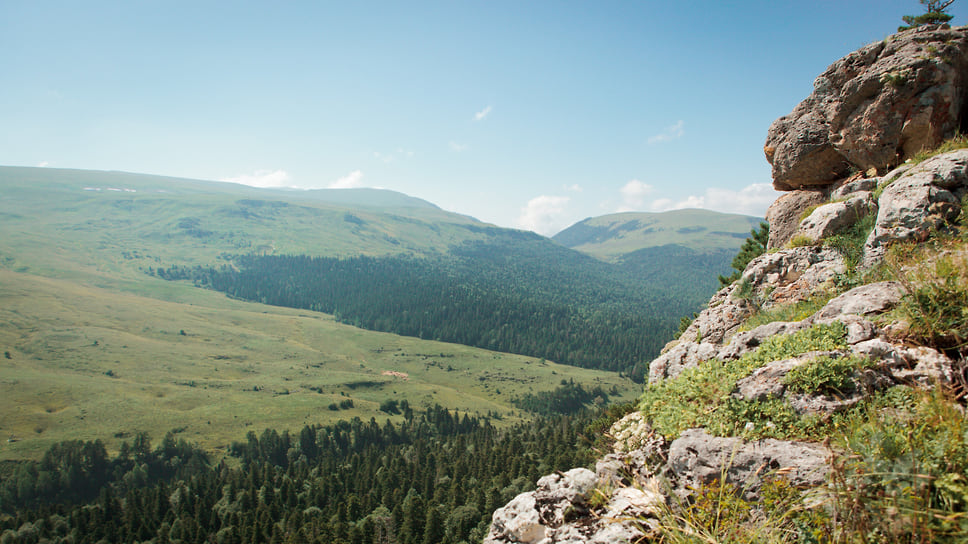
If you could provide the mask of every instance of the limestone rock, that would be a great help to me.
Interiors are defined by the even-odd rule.
[[[784,246],[795,234],[799,226],[803,212],[811,206],[823,203],[828,199],[823,192],[815,190],[795,190],[780,195],[769,207],[766,213],[766,220],[770,227],[769,238],[767,246],[768,250],[778,249]]]
[[[679,477],[679,489],[711,482],[725,475],[727,481],[735,485],[748,496],[755,496],[762,482],[762,478],[770,473],[783,469],[792,484],[799,486],[814,486],[822,484],[829,468],[825,460],[832,454],[828,448],[818,444],[770,439],[748,442],[740,438],[727,438],[711,436],[701,429],[690,429],[685,431],[670,446],[668,463],[671,470]]]
[[[800,223],[796,234],[808,237],[812,240],[820,240],[837,233],[854,224],[870,212],[869,193],[851,197],[846,200],[829,203],[818,207]]]
[[[811,318],[816,321],[830,319],[849,314],[860,316],[867,316],[882,313],[894,307],[901,299],[903,295],[903,288],[898,282],[887,281],[863,285],[850,290],[831,300]]]
[[[519,495],[506,505],[493,513],[490,531],[484,542],[501,542],[534,543],[542,541],[545,537],[547,529],[541,522],[533,493],[524,493]]]
[[[846,271],[843,258],[835,249],[816,247],[797,247],[763,255],[750,262],[741,278],[741,282],[746,282],[751,289],[751,296],[758,302],[766,306],[773,303],[792,303],[806,299],[827,282]]]
[[[682,342],[652,361],[649,368],[649,383],[652,384],[667,378],[676,378],[684,369],[698,366],[702,362],[715,358],[718,353],[718,346],[711,343]]]
[[[749,300],[744,299],[737,296],[740,286],[737,281],[732,284],[719,290],[710,300],[707,308],[703,310],[683,333],[679,343],[686,342],[717,344],[722,343],[724,339],[733,334],[742,322],[753,313],[754,309]],[[652,374],[650,370],[650,381]]]
[[[798,357],[779,361],[775,361],[755,370],[752,374],[738,381],[735,396],[750,401],[764,401],[770,399],[782,398],[786,390],[783,379],[792,369],[805,363],[806,359]]]
[[[545,544],[568,542],[582,543],[595,542],[600,544],[639,541],[655,524],[654,520],[666,502],[656,479],[652,477],[649,456],[642,449],[627,453],[610,455],[598,463],[597,475],[586,469],[576,469],[543,477],[539,480],[535,491],[522,494],[494,513],[490,530],[483,542],[491,544],[510,543]],[[604,507],[593,512],[588,500],[593,493],[608,493]]]
[[[869,178],[861,177],[852,177],[834,184],[829,196],[830,200],[844,200],[858,196],[868,196],[878,185],[881,178],[873,177]]]
[[[960,212],[960,198],[968,192],[968,149],[962,149],[933,157],[904,172],[886,187],[878,201],[878,210],[875,226],[865,243],[865,264],[870,265],[880,257],[889,243],[899,241],[920,241],[926,239],[932,230],[942,227],[957,217]]]
[[[759,326],[751,330],[737,333],[732,339],[729,344],[720,350],[718,355],[721,359],[728,360],[738,359],[743,355],[756,349],[763,341],[772,336],[782,334],[791,334],[813,325],[808,319],[800,322],[773,322]]]
[[[856,51],[837,61],[815,80],[813,93],[796,107],[792,113],[777,120],[769,129],[764,151],[773,168],[774,187],[780,191],[825,186],[844,176],[851,165],[865,172],[872,168],[882,172],[888,165],[896,165],[921,150],[934,147],[958,130],[964,111],[968,69],[968,30],[929,26],[900,33]]]
[[[589,493],[593,491],[597,483],[597,477],[594,472],[584,468],[576,468],[562,474],[553,474],[545,476],[538,480],[534,496],[540,519],[544,525],[555,527],[562,525],[565,521],[565,515],[568,507],[582,506],[586,503]]]
[[[926,347],[914,347],[902,351],[901,356],[910,368],[893,371],[895,377],[902,382],[918,384],[924,386],[929,386],[939,384],[951,384],[956,376],[955,363],[950,358],[934,349]]]

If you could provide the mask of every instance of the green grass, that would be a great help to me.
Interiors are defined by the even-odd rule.
[[[786,359],[811,351],[845,349],[846,328],[842,323],[836,322],[829,325],[819,325],[791,334],[768,337],[755,351],[746,354],[737,360],[727,361],[709,360],[696,367],[685,369],[677,378],[664,380],[647,387],[640,400],[639,408],[655,430],[668,439],[675,439],[686,428],[707,427],[710,432],[722,436],[742,435],[747,438],[783,438],[808,436],[812,434],[813,421],[800,418],[790,408],[780,401],[762,403],[736,400],[730,397],[738,381],[769,362]],[[746,422],[753,422],[755,429],[745,430]]]
[[[569,367],[525,357],[365,331],[336,323],[329,315],[228,300],[219,294],[183,285],[176,297],[190,298],[191,303],[172,302],[10,271],[0,271],[0,349],[11,354],[0,366],[0,437],[15,437],[18,441],[0,443],[0,459],[38,457],[53,441],[103,438],[111,448],[142,429],[159,439],[170,429],[181,429],[184,437],[216,451],[249,431],[269,428],[297,430],[306,424],[331,422],[337,419],[383,417],[378,405],[386,399],[408,400],[415,407],[437,404],[474,413],[500,413],[509,423],[527,415],[511,406],[511,397],[552,389],[563,379],[620,390],[617,401],[632,399],[634,385],[614,374]],[[326,407],[349,397],[355,408],[334,413]]]
[[[0,388],[0,459],[37,458],[53,442],[70,439],[104,439],[111,449],[140,430],[159,441],[169,429],[214,451],[254,429],[298,430],[308,423],[330,423],[337,419],[387,417],[378,407],[387,399],[407,400],[414,408],[434,404],[479,414],[496,413],[509,423],[528,416],[512,406],[510,398],[553,389],[563,380],[620,391],[614,401],[632,400],[637,386],[615,374],[562,366],[532,358],[360,330],[336,323],[330,315],[242,302],[180,282],[169,282],[146,275],[147,267],[220,263],[221,253],[271,252],[321,255],[434,253],[461,241],[488,238],[489,226],[400,195],[377,193],[372,207],[322,201],[319,194],[261,190],[228,185],[130,174],[0,167]],[[332,411],[328,405],[352,398],[353,409]],[[137,191],[108,191],[107,186]]]

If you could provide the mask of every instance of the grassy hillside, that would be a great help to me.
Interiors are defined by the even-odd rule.
[[[583,220],[555,235],[553,239],[565,246],[610,262],[618,261],[623,256],[645,248],[664,246],[672,244],[700,252],[727,250],[735,254],[750,230],[759,225],[760,218],[695,209],[688,209],[657,213],[633,212],[607,215]]]
[[[103,438],[111,448],[140,430],[159,440],[169,429],[213,449],[265,428],[297,430],[307,423],[328,423],[337,419],[387,417],[379,408],[384,400],[406,400],[416,407],[434,404],[481,413],[496,412],[510,422],[525,416],[510,401],[530,393],[553,390],[563,379],[619,391],[618,399],[632,397],[631,383],[613,374],[556,365],[531,358],[365,331],[334,322],[330,315],[230,300],[218,293],[148,276],[146,269],[160,264],[214,264],[225,254],[307,253],[321,255],[438,253],[461,241],[487,238],[495,228],[396,193],[376,191],[299,192],[263,190],[225,184],[118,173],[0,167],[0,399],[0,459],[35,457],[54,441]],[[345,400],[352,400],[352,408],[330,410]]]
[[[562,366],[529,358],[357,329],[337,323],[328,315],[235,301],[213,292],[156,279],[147,280],[171,291],[169,298],[192,302],[171,302],[70,281],[0,269],[0,350],[5,351],[0,370],[0,436],[15,440],[0,442],[0,459],[37,456],[54,441],[104,438],[110,447],[144,429],[157,439],[173,429],[208,448],[219,448],[244,437],[247,431],[268,428],[297,430],[304,425],[354,417],[383,419],[378,405],[386,399],[406,400],[417,408],[436,404],[479,413],[496,412],[513,421],[523,414],[511,407],[511,398],[555,388],[563,379],[620,390],[619,398],[632,398],[631,384],[614,374]],[[353,409],[332,411],[329,405],[352,399]]]
[[[220,253],[292,254],[297,253],[318,255],[423,253],[444,250],[453,243],[482,237],[485,225],[470,218],[441,210],[429,203],[394,192],[375,190],[331,190],[301,191],[255,188],[231,184],[122,173],[34,168],[0,167],[0,224],[8,235],[0,243],[0,253],[6,259],[26,259],[42,273],[93,268],[113,273],[135,270],[161,261],[189,263],[213,262]]]

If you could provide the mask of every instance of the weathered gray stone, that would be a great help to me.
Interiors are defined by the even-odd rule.
[[[803,364],[805,360],[801,358],[792,358],[784,360],[771,362],[760,368],[756,369],[753,373],[737,382],[736,396],[745,400],[761,402],[770,399],[782,398],[786,390],[786,386],[783,382],[783,378],[792,369]]]
[[[727,438],[711,436],[701,429],[688,429],[670,445],[668,466],[679,478],[678,487],[683,488],[690,486],[695,487],[719,479],[723,474],[728,482],[737,486],[748,496],[756,496],[764,476],[782,469],[793,484],[799,486],[814,486],[822,484],[829,469],[826,460],[831,453],[827,448],[819,444],[768,439],[759,441],[747,442],[739,438]]]
[[[540,519],[533,492],[528,492],[519,495],[506,505],[494,512],[489,533],[483,542],[494,542],[536,543],[542,541],[545,537],[547,529]]]
[[[846,271],[843,257],[835,249],[819,247],[797,247],[765,254],[751,261],[739,281],[747,283],[754,299],[765,307],[771,304],[782,304],[799,302],[808,298],[827,283]]]
[[[910,368],[894,370],[893,374],[900,381],[907,383],[912,383],[924,386],[931,386],[939,384],[951,384],[956,376],[954,361],[942,353],[929,347],[920,346],[901,351],[901,356]]]
[[[830,200],[845,200],[854,197],[869,197],[871,193],[877,186],[881,178],[875,177],[868,178],[864,177],[852,177],[845,180],[835,183],[829,195]]]
[[[764,151],[773,168],[774,187],[779,190],[791,190],[806,187],[827,185],[844,176],[850,165],[865,171],[875,169],[881,172],[923,149],[932,148],[959,129],[964,106],[968,68],[968,32],[964,29],[947,29],[934,26],[900,33],[851,53],[833,64],[815,80],[813,93],[796,107],[792,113],[775,121],[769,130]]]
[[[702,310],[680,337],[680,342],[688,342],[718,344],[735,332],[743,321],[753,313],[754,308],[749,301],[735,296],[739,289],[739,282],[735,282],[731,285],[720,289],[710,300],[706,309]]]
[[[759,326],[749,331],[740,332],[734,335],[728,345],[719,350],[719,358],[726,360],[738,359],[743,355],[756,349],[763,341],[772,336],[777,335],[791,334],[798,331],[813,326],[809,320],[795,322],[773,322]]]
[[[933,157],[906,171],[886,187],[878,201],[878,210],[875,226],[865,243],[865,265],[870,266],[882,256],[887,245],[899,241],[921,241],[927,239],[931,232],[948,224],[960,214],[960,199],[968,190],[968,149],[962,149]]]
[[[766,220],[770,227],[767,249],[770,250],[782,248],[796,233],[800,223],[802,214],[811,206],[820,204],[828,200],[824,192],[815,190],[795,190],[780,195],[769,207],[766,213]]]
[[[881,282],[863,285],[850,290],[831,300],[811,318],[815,321],[831,319],[848,314],[860,316],[868,316],[882,313],[896,306],[903,296],[904,292],[900,283],[892,281]]]
[[[719,346],[710,343],[680,342],[680,343],[651,362],[649,369],[649,384],[655,383],[664,379],[677,377],[684,369],[698,366],[701,362],[715,358],[718,353]]]
[[[818,207],[800,223],[796,235],[806,236],[812,240],[817,241],[837,233],[854,224],[870,212],[870,204],[868,196],[855,196],[846,200],[828,203]]]

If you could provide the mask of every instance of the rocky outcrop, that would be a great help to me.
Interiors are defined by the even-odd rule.
[[[865,244],[865,262],[869,265],[875,262],[882,256],[887,245],[899,241],[921,241],[927,238],[931,232],[942,228],[958,217],[961,210],[960,202],[968,192],[968,148],[935,156],[917,165],[887,175],[884,182],[886,186],[878,201],[877,216],[874,228]]]
[[[963,28],[951,29],[934,26],[901,33],[858,50],[837,61],[815,80],[813,93],[789,114],[775,121],[769,129],[764,151],[773,168],[774,188],[785,191],[813,187],[825,187],[846,176],[850,169],[883,171],[922,150],[935,147],[946,137],[952,136],[963,124],[965,96],[968,92],[968,32]]]
[[[721,479],[736,486],[749,497],[755,497],[765,475],[781,472],[795,485],[807,487],[821,484],[828,471],[827,459],[832,452],[823,445],[770,439],[748,442],[740,438],[714,437],[700,429],[685,430],[670,446],[668,465],[671,472],[679,476],[679,489],[683,491]]]
[[[744,377],[733,374],[723,401],[741,407],[729,417],[749,417],[751,421],[729,420],[730,433],[745,436],[783,436],[769,413],[829,420],[834,414],[864,401],[869,394],[901,384],[923,386],[944,384],[964,386],[967,360],[956,361],[936,349],[904,344],[906,323],[889,321],[890,313],[909,294],[901,282],[886,281],[857,286],[832,298],[816,312],[741,330],[752,314],[842,291],[845,278],[856,282],[856,269],[874,266],[893,242],[924,240],[959,217],[963,200],[968,194],[968,149],[948,152],[916,164],[914,160],[883,173],[924,148],[934,146],[962,126],[968,87],[968,29],[927,28],[906,32],[864,48],[836,62],[816,80],[814,93],[770,128],[766,148],[777,189],[791,191],[774,202],[767,215],[771,230],[767,253],[749,262],[739,280],[717,292],[689,327],[649,365],[649,388],[665,380],[683,379],[683,370],[705,364],[726,366],[727,372],[748,372]],[[541,478],[536,491],[521,495],[495,514],[487,543],[615,542],[644,541],[662,525],[656,519],[671,511],[704,485],[725,479],[749,499],[757,498],[764,478],[783,476],[796,488],[822,487],[836,452],[823,443],[712,435],[711,429],[689,429],[667,437],[656,434],[642,413],[634,412],[613,425],[614,450],[598,462],[595,474],[583,469]],[[761,351],[743,359],[765,344],[774,346],[807,329],[838,331],[836,344],[794,351]],[[859,241],[849,252],[829,239],[844,232],[863,240],[851,227],[873,218],[874,225],[858,258]],[[837,379],[802,376],[837,368]],[[758,402],[782,412],[742,410]],[[764,360],[763,353],[780,353],[775,360]]]
[[[609,482],[626,478],[626,467],[636,468],[633,463],[601,463],[597,474],[582,468],[543,477],[537,482],[537,490],[519,495],[504,507],[494,512],[491,528],[484,542],[489,544],[508,543],[547,544],[558,542],[583,542],[600,543],[635,542],[651,531],[649,520],[658,516],[665,503],[665,498],[654,479],[613,489]]]

